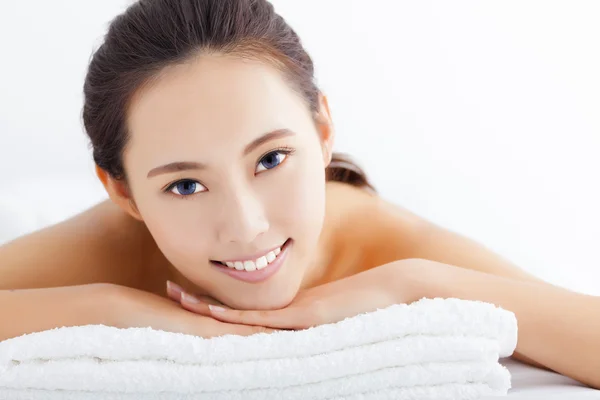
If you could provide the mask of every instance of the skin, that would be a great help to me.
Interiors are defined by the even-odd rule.
[[[291,304],[299,292],[315,288],[348,288],[350,295],[363,286],[359,280],[384,265],[409,261],[413,286],[420,288],[419,296],[455,297],[493,302],[515,312],[520,323],[518,348],[513,357],[540,367],[549,368],[597,387],[600,383],[590,371],[596,370],[595,358],[587,357],[599,343],[590,332],[600,332],[600,327],[590,325],[592,310],[600,310],[598,299],[559,289],[537,279],[475,241],[434,224],[363,189],[341,183],[325,181],[324,171],[331,159],[334,134],[326,98],[321,95],[318,115],[312,115],[304,101],[277,70],[267,63],[212,54],[164,70],[157,79],[135,94],[127,115],[131,140],[123,154],[128,183],[115,180],[98,167],[97,172],[111,199],[67,221],[16,240],[0,248],[0,257],[4,262],[0,289],[65,286],[107,281],[168,297],[165,287],[167,279],[181,286],[186,292],[207,297],[236,310],[278,310]],[[280,245],[289,238],[294,241],[282,270],[265,283],[253,284],[238,281],[216,270],[209,260],[236,259]],[[150,171],[162,165],[182,161],[206,164],[204,169],[180,170],[148,177]],[[270,169],[259,167],[265,154],[282,147],[292,148],[295,152],[281,158],[281,163]],[[176,197],[182,193],[163,191],[172,183],[183,179],[201,184],[189,198]],[[555,307],[570,304],[566,326],[576,326],[581,338],[567,329],[557,329]],[[295,132],[263,142],[245,153],[247,146],[265,134],[280,128]],[[394,266],[399,283],[409,276]]]
[[[278,308],[290,303],[297,292],[323,264],[322,257],[328,257],[317,245],[323,225],[325,206],[325,168],[331,157],[332,132],[328,124],[317,125],[303,100],[286,82],[278,70],[264,63],[225,56],[211,55],[197,58],[187,63],[165,69],[157,80],[136,94],[127,115],[131,139],[123,157],[128,177],[127,186],[103,176],[112,199],[134,218],[143,221],[180,281],[184,278],[210,296],[236,308]],[[211,260],[243,260],[282,245],[289,237],[293,240],[284,269],[262,285],[253,285],[233,279],[216,269]],[[176,162],[195,162],[204,165],[193,169],[164,171],[159,167]],[[165,192],[169,185],[181,179],[194,186],[179,186]],[[286,131],[267,138],[263,136],[282,130]],[[268,163],[260,162],[269,153]],[[281,149],[292,153],[272,153]]]

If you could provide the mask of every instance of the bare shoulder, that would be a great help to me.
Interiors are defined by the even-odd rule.
[[[494,252],[487,246],[471,238],[438,225],[406,209],[360,189],[331,184],[328,208],[330,215],[330,226],[338,224],[335,234],[343,238],[347,249],[362,249],[343,260],[332,266],[333,270],[330,274],[339,278],[345,274],[336,272],[355,261],[351,268],[354,273],[398,260],[407,259],[424,259],[513,279],[539,283],[545,282],[516,265],[506,258]],[[547,368],[520,353],[515,353],[512,357],[541,368]]]
[[[428,221],[400,205],[394,204],[369,190],[341,183],[331,182],[328,186],[328,192],[326,227],[329,231],[334,231],[336,236],[341,237],[348,247],[358,247],[364,250],[361,257],[366,257],[370,268],[376,264],[380,265],[394,260],[410,258],[419,244],[420,233],[429,225]]]
[[[329,225],[335,227],[336,234],[342,236],[350,248],[362,248],[363,270],[398,260],[415,258],[429,260],[510,278],[541,282],[538,278],[530,274],[504,257],[492,251],[490,247],[465,235],[443,227],[401,206],[362,189],[338,184],[329,188],[328,210],[330,214]]]
[[[141,269],[148,261],[148,257],[153,257],[153,242],[144,224],[132,218],[108,200],[96,205],[81,213],[59,223],[20,237],[0,247],[0,289],[56,287],[94,283],[112,283],[135,287],[140,286]]]

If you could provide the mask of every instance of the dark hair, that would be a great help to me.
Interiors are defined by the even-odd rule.
[[[87,73],[84,86],[83,122],[91,143],[95,163],[114,178],[128,180],[123,165],[122,155],[128,142],[126,115],[133,95],[143,86],[156,77],[164,67],[185,62],[202,51],[234,54],[243,57],[259,59],[269,62],[279,68],[295,90],[299,91],[316,117],[319,110],[319,90],[315,84],[313,63],[295,32],[274,10],[272,4],[265,0],[139,0],[131,5],[111,22],[103,43],[93,55]],[[346,156],[334,153],[332,162],[326,172],[327,179],[373,189],[362,170]]]

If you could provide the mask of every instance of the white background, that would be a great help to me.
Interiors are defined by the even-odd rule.
[[[337,150],[351,153],[366,169],[382,195],[439,224],[473,238],[531,272],[556,284],[587,293],[600,294],[600,23],[600,3],[596,1],[425,1],[275,0],[276,7],[301,36],[315,62],[319,84],[329,97],[337,132]],[[129,3],[122,0],[0,1],[0,241],[72,215],[107,197],[94,175],[90,152],[81,124],[82,86],[87,63],[112,18]]]

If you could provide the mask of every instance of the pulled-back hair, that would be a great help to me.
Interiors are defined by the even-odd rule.
[[[203,52],[214,52],[231,54],[263,60],[271,63],[279,69],[294,88],[302,95],[315,117],[318,113],[320,92],[315,83],[313,62],[303,47],[297,34],[266,0],[138,0],[112,21],[101,45],[93,55],[85,80],[84,91],[83,121],[93,149],[93,157],[96,164],[116,179],[127,179],[123,163],[123,154],[129,138],[125,116],[134,93],[158,75],[161,70],[167,66],[182,63]],[[334,154],[326,173],[328,180],[344,182],[357,186],[372,188],[363,171],[346,155]]]

